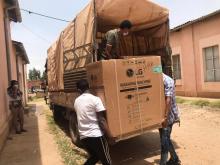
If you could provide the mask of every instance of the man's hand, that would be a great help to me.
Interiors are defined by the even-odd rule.
[[[110,137],[109,139],[108,137],[108,142],[110,146],[111,144],[111,146],[116,144],[116,141],[114,137]]]
[[[111,55],[112,45],[108,44],[106,46],[106,50],[105,50],[107,58],[105,59],[112,59]]]
[[[165,128],[167,127],[168,123],[167,118],[163,119],[162,123],[162,127]]]
[[[111,145],[115,144],[115,139],[112,135],[108,126],[106,119],[106,112],[104,111],[100,112],[97,113],[98,121],[99,125],[102,131],[106,136],[109,144]]]

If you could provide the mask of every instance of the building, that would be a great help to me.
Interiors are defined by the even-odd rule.
[[[28,80],[28,89],[29,91],[42,89],[44,84],[42,80]]]
[[[15,73],[15,77],[13,77],[16,81],[17,79],[19,83],[19,87],[23,94],[23,100],[24,104],[27,104],[28,100],[28,94],[27,77],[27,66],[25,65],[29,64],[29,60],[24,47],[22,43],[21,42],[13,41],[12,40],[13,47],[13,51],[12,56],[14,56],[14,62],[16,62],[16,64],[11,67],[16,67],[14,72],[12,73]]]
[[[220,98],[220,60],[219,56],[220,46],[220,10],[207,15],[174,28],[171,30],[170,39],[172,50],[173,66],[174,74],[176,81],[176,90],[178,95],[187,96],[207,97]]]
[[[26,95],[27,92],[25,91],[26,87],[26,65],[29,61],[22,43],[17,42],[11,40],[10,23],[11,21],[16,22],[20,22],[22,21],[19,7],[18,0],[1,0],[0,3],[0,63],[0,73],[1,77],[0,82],[0,135],[0,151],[2,147],[9,132],[11,123],[11,114],[8,106],[7,89],[11,80],[18,80],[20,84],[20,88],[24,95],[23,101],[26,103],[27,100]]]

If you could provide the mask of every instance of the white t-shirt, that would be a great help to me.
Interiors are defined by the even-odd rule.
[[[85,93],[81,95],[75,100],[74,106],[77,116],[79,133],[80,135],[80,139],[86,138],[89,137],[99,137],[103,135],[102,131],[100,129],[98,122],[97,115],[96,113],[98,112],[105,111],[104,105],[103,104],[100,98],[93,95],[89,93]]]

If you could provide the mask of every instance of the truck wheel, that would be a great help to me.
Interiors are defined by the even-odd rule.
[[[57,122],[61,121],[62,117],[62,111],[60,107],[56,105],[53,105],[53,110],[52,108],[53,113],[54,121]]]
[[[77,147],[82,148],[83,148],[83,146],[80,140],[79,134],[77,121],[77,117],[75,112],[73,112],[70,114],[69,121],[69,130],[71,139],[74,145],[75,144]]]

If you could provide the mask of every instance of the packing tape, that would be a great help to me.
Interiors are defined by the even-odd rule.
[[[136,79],[136,87],[137,87],[137,98],[138,98],[138,111],[139,111],[140,123],[141,124],[141,128],[140,129],[141,130],[141,135],[143,132],[142,114],[141,114],[141,110],[140,109],[142,109],[140,108],[140,97],[139,97],[138,79],[137,79],[137,75],[135,74],[135,79]],[[136,67],[136,66],[135,66]],[[136,69],[136,68],[135,69]]]
[[[164,113],[163,115],[162,104],[161,95],[162,91],[161,90],[163,86],[163,76],[161,76],[160,81],[160,107],[161,117],[163,117]],[[163,73],[160,74],[163,75]],[[161,81],[162,79],[162,83]]]
[[[119,117],[119,121],[120,133],[120,139],[122,139],[122,131],[121,116],[121,111],[119,103],[120,99],[119,101],[119,96],[118,91],[119,93],[118,82],[118,76],[116,64],[116,60],[114,60],[114,66],[116,78],[115,84],[116,82],[115,86],[116,84],[116,88],[117,92],[116,90],[117,100],[118,111],[119,115],[118,113]]]

